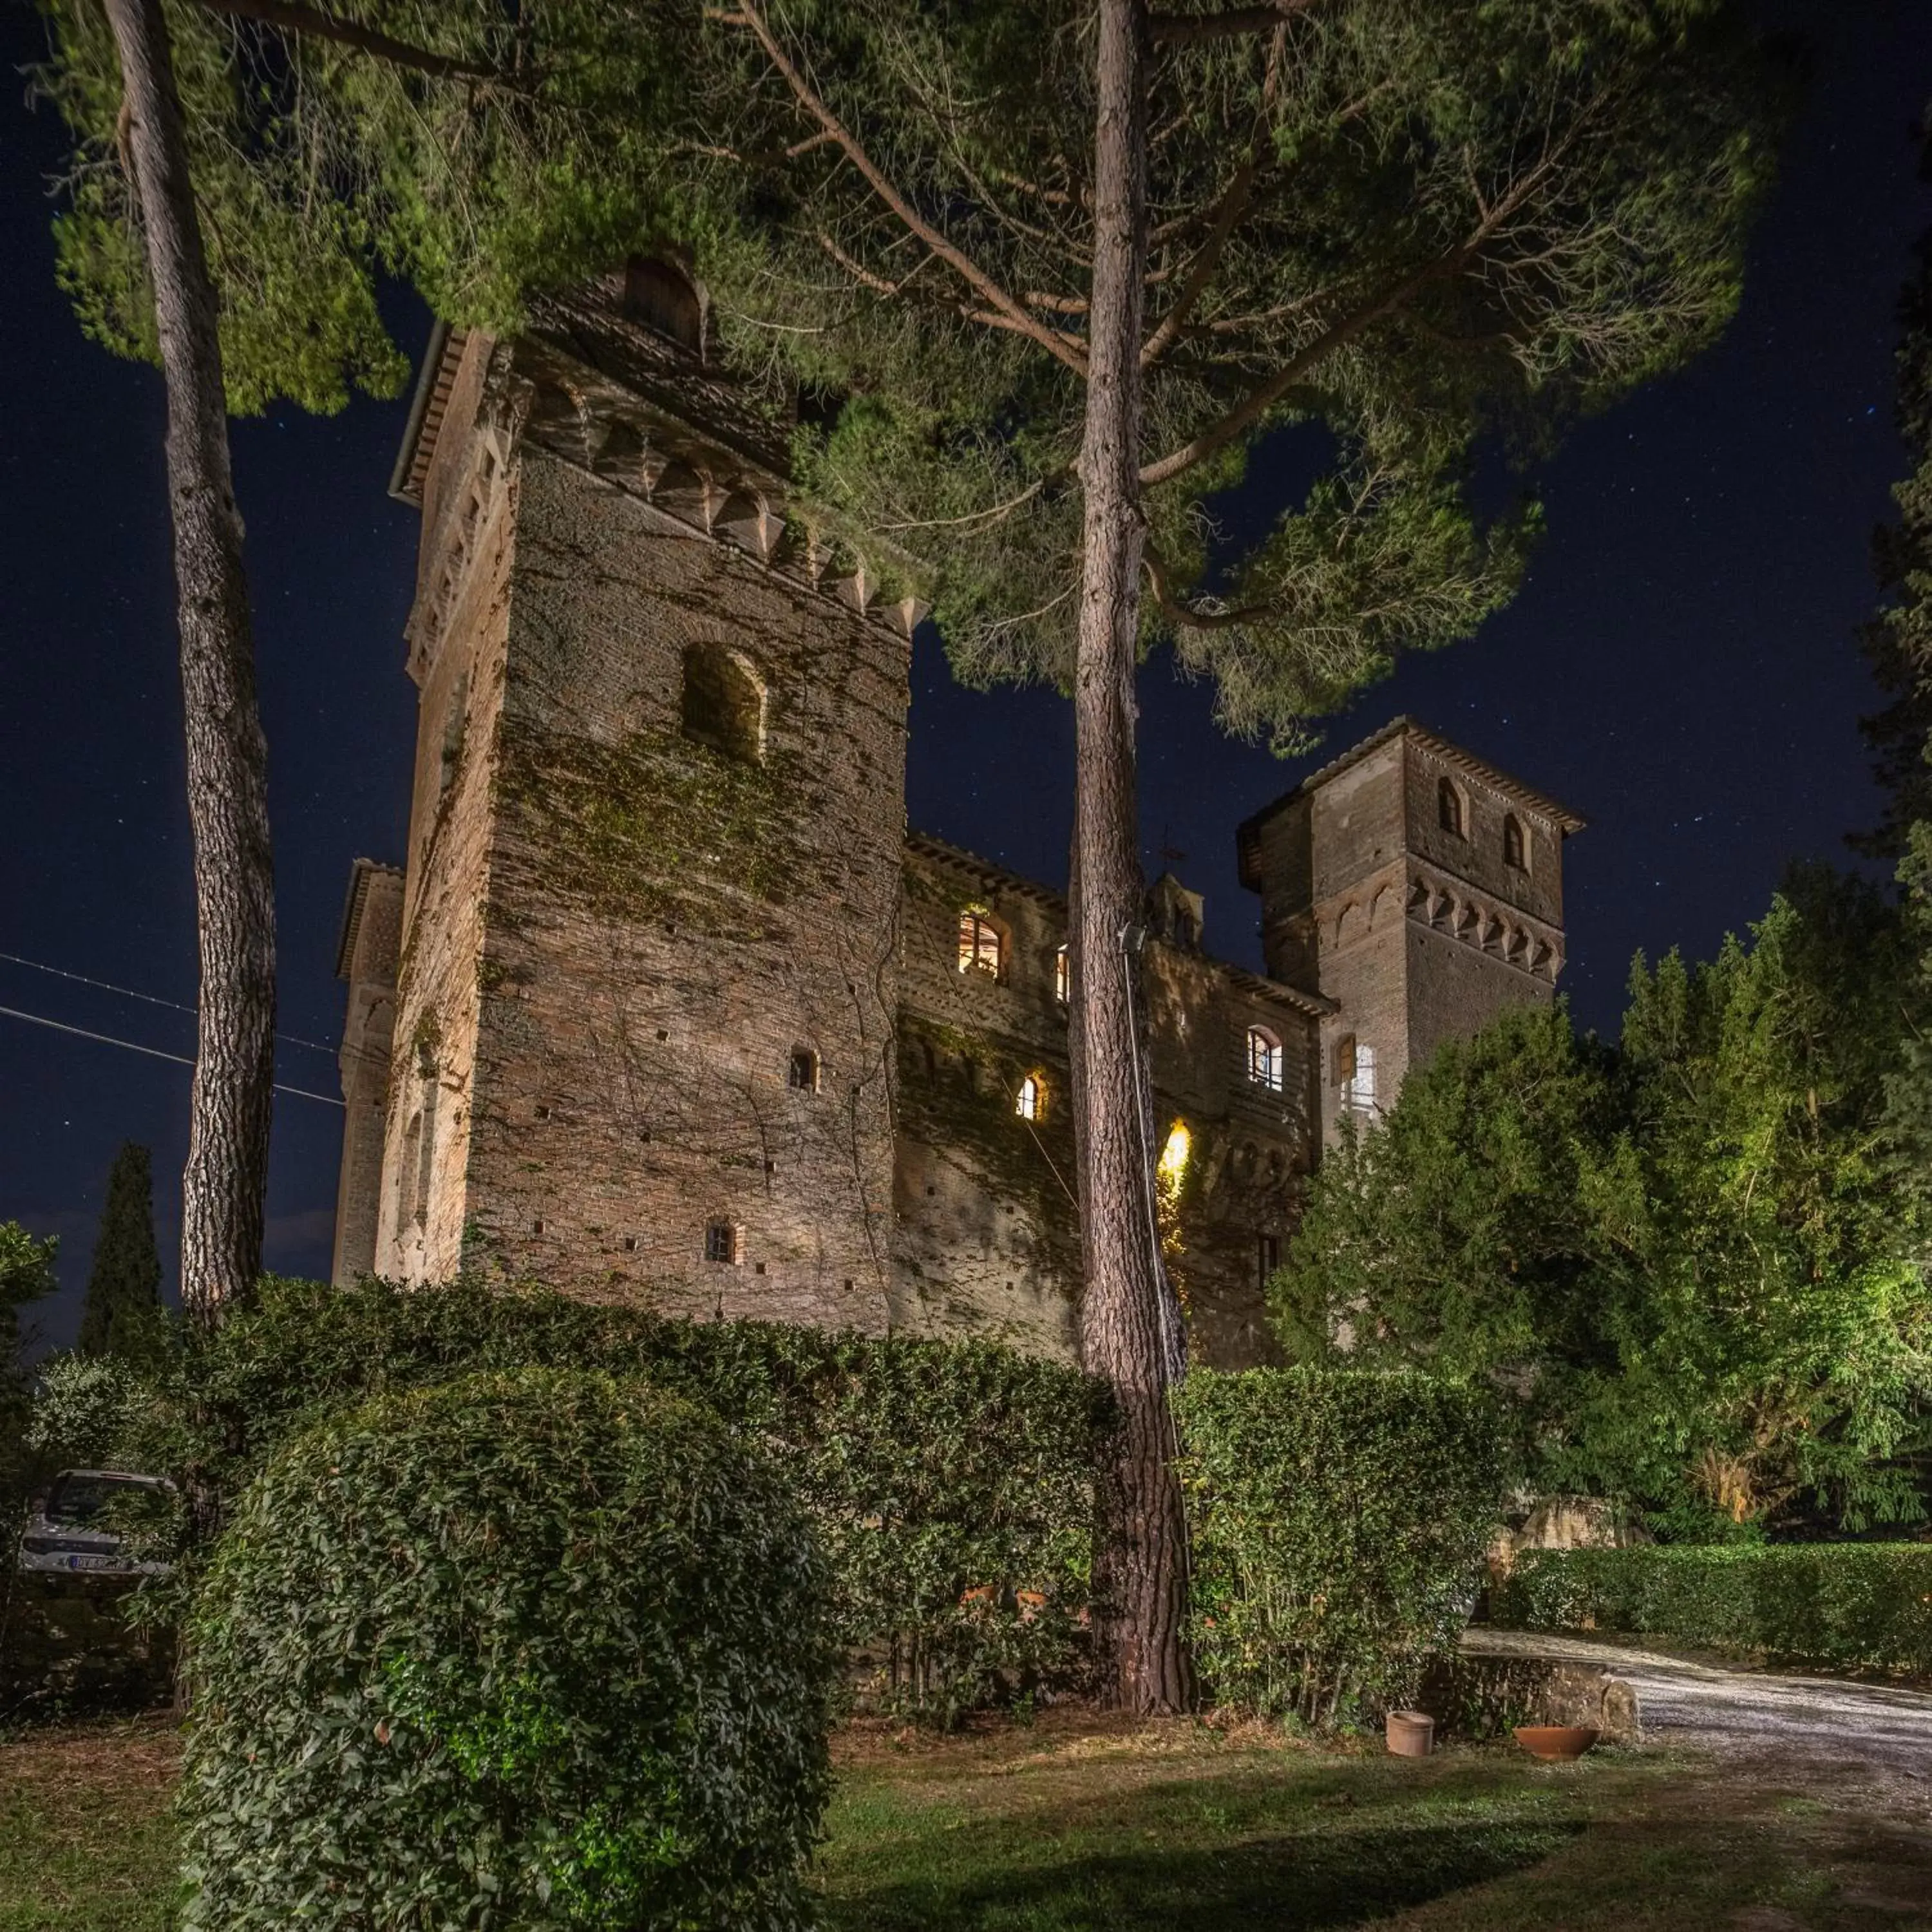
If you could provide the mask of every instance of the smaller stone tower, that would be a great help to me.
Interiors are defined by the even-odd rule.
[[[346,1286],[374,1268],[382,1192],[382,1172],[404,878],[399,869],[360,858],[354,862],[338,956],[337,974],[350,988],[339,1063],[346,1112],[332,1273],[335,1284]]]
[[[1550,1000],[1564,956],[1562,872],[1564,840],[1584,821],[1550,798],[1406,718],[1398,718],[1244,824],[1238,833],[1242,882],[1262,894],[1263,949],[1269,974],[1291,986],[1334,1001],[1336,1010],[1322,1022],[1319,1088],[1323,1138],[1331,1139],[1344,1113],[1371,1118],[1391,1106],[1408,1067],[1424,1062],[1444,1039],[1470,1036],[1510,1004]]]

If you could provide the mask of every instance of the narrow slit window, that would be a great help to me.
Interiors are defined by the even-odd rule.
[[[1280,1241],[1278,1235],[1263,1232],[1257,1235],[1257,1270],[1258,1286],[1264,1292],[1270,1279],[1280,1266]]]
[[[1070,955],[1069,946],[1064,944],[1057,948],[1055,957],[1055,995],[1058,1001],[1063,1005],[1070,1003]]]
[[[999,929],[982,909],[968,907],[960,913],[958,928],[958,968],[962,973],[980,972],[996,979],[1000,975],[1003,962],[1003,939]]]
[[[791,1089],[806,1092],[817,1092],[820,1080],[820,1064],[818,1054],[808,1048],[801,1047],[793,1049],[788,1064],[788,1084]]]
[[[1045,1090],[1043,1084],[1036,1075],[1029,1074],[1021,1082],[1016,1097],[1016,1111],[1019,1118],[1029,1121],[1034,1121],[1040,1118],[1044,1106]]]
[[[1520,819],[1514,813],[1505,817],[1503,830],[1503,856],[1506,866],[1518,871],[1527,871],[1527,849],[1523,826]]]
[[[1358,1052],[1356,1035],[1348,1034],[1337,1040],[1334,1049],[1334,1082],[1338,1086],[1345,1086],[1355,1075]]]
[[[705,1238],[705,1256],[707,1262],[735,1265],[740,1259],[738,1229],[734,1224],[726,1221],[713,1221],[707,1225]]]
[[[1246,1032],[1246,1062],[1248,1078],[1252,1083],[1274,1093],[1282,1091],[1283,1082],[1282,1049],[1280,1041],[1267,1029],[1252,1026]]]
[[[1466,817],[1463,796],[1453,780],[1445,776],[1438,783],[1438,814],[1442,828],[1459,838],[1466,836]]]

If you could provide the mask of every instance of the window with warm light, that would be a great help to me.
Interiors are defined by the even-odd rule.
[[[1283,1084],[1283,1058],[1281,1042],[1266,1029],[1252,1026],[1246,1032],[1246,1066],[1250,1082],[1274,1092],[1281,1092]]]
[[[1055,993],[1058,1001],[1062,1004],[1070,1004],[1070,955],[1069,946],[1064,944],[1057,949],[1055,957]]]
[[[1016,1111],[1019,1118],[1029,1121],[1037,1120],[1044,1107],[1045,1090],[1043,1084],[1036,1076],[1028,1075],[1022,1082],[1016,1096]]]
[[[958,929],[958,968],[962,973],[982,972],[997,980],[1002,968],[1003,938],[999,928],[982,909],[970,907],[960,912]]]

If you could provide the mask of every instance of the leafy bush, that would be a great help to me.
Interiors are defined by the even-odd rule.
[[[827,1696],[834,1660],[821,1562],[805,1516],[770,1462],[696,1405],[604,1376],[524,1370],[387,1397],[289,1442],[242,1499],[213,1559],[188,1628],[197,1696],[182,1794],[190,1928],[369,1927],[784,1928],[806,1922],[797,1880],[828,1796]]]
[[[1672,1546],[1524,1552],[1492,1599],[1491,1618],[1502,1625],[1551,1630],[1602,1630],[1637,1633],[1778,1661],[1921,1676],[1932,1674],[1932,1544],[1810,1544],[1780,1545]]]
[[[945,1720],[999,1692],[1066,1679],[1078,1670],[1092,1521],[1090,1457],[1106,1414],[1100,1386],[1072,1370],[984,1343],[871,1339],[778,1324],[684,1322],[537,1292],[503,1292],[468,1283],[408,1292],[373,1280],[351,1289],[285,1280],[266,1282],[254,1304],[230,1316],[212,1340],[190,1340],[181,1408],[204,1418],[185,1457],[224,1493],[236,1493],[288,1434],[385,1392],[424,1386],[482,1369],[548,1366],[637,1376],[711,1406],[735,1430],[772,1447],[816,1528],[830,1564],[835,1630],[840,1643],[874,1664],[878,1688],[888,1703]]]
[[[1424,1665],[1452,1643],[1472,1600],[1487,1542],[1501,1516],[1506,1472],[1500,1420],[1492,1400],[1467,1386],[1408,1372],[1293,1369],[1191,1373],[1176,1396],[1192,1545],[1192,1634],[1199,1671],[1221,1702],[1322,1724],[1379,1713],[1412,1700]]]

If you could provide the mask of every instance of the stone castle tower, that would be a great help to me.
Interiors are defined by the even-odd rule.
[[[408,853],[401,869],[358,862],[338,967],[350,986],[335,1273],[428,1282],[470,1268],[676,1312],[994,1337],[1070,1353],[1078,1290],[1066,1046],[1065,904],[1056,892],[906,830],[904,799],[910,638],[919,607],[883,604],[861,568],[831,554],[786,514],[784,423],[758,410],[708,358],[701,293],[672,266],[644,262],[538,310],[518,340],[440,333],[426,366],[393,488],[423,513],[417,596],[406,637],[420,710]],[[1262,1293],[1324,1137],[1343,1112],[1385,1106],[1408,1065],[1514,999],[1548,998],[1561,960],[1561,842],[1580,821],[1448,742],[1400,720],[1240,828],[1242,878],[1262,897],[1266,976],[1204,956],[1200,898],[1168,878],[1149,893],[1145,976],[1163,1194],[1159,1238],[1204,1360],[1230,1366],[1267,1358]]]
[[[1334,1003],[1321,1027],[1322,1126],[1329,1138],[1345,1112],[1370,1117],[1390,1105],[1409,1066],[1424,1062],[1444,1038],[1468,1036],[1509,1005],[1550,1000],[1563,960],[1562,844],[1583,822],[1559,804],[1406,718],[1397,718],[1238,828],[1241,880],[1262,895],[1263,953],[1270,975]]]

